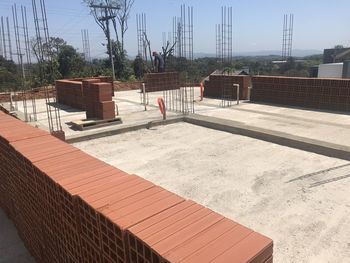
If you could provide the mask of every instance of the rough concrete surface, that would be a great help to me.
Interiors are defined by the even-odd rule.
[[[350,185],[350,163],[348,162],[241,136],[182,123],[175,124],[77,143],[75,146],[127,172],[137,174],[184,197],[192,199],[238,222],[272,238],[274,242],[274,262],[349,262],[350,254],[350,217],[350,199],[348,193]]]
[[[190,198],[251,228],[272,238],[275,243],[275,262],[349,262],[350,254],[350,220],[348,216],[350,211],[350,199],[347,194],[350,184],[350,166],[348,162],[245,137],[217,131],[182,123],[159,127],[78,143],[76,146],[130,173],[135,173],[185,197]],[[195,89],[195,110],[197,114],[227,119],[259,128],[341,145],[350,146],[349,130],[350,126],[350,115],[338,113],[243,102],[228,108],[220,108],[221,100],[207,99],[199,102],[199,89]],[[144,112],[144,106],[140,104],[140,95],[137,91],[117,92],[115,97],[123,123],[84,132],[69,129],[69,122],[85,118],[85,112],[60,104],[62,125],[67,137],[88,134],[92,132],[107,132],[112,129],[144,124],[162,119],[156,100],[163,92],[150,93],[148,111]],[[10,231],[8,219],[0,213],[0,262],[30,262],[30,257],[22,245],[18,249],[10,244],[21,244],[14,229]],[[47,118],[45,100],[37,100],[38,122],[40,128],[47,129]],[[168,112],[168,116],[179,116],[179,114]],[[19,102],[19,111],[23,108]]]
[[[22,242],[17,233],[16,229],[14,225],[7,217],[4,212],[0,208],[0,263],[33,263],[35,262],[24,246]]]
[[[199,114],[233,120],[257,127],[288,133],[295,135],[312,139],[321,140],[332,143],[350,146],[350,139],[349,135],[350,123],[350,114],[339,114],[335,112],[328,112],[306,109],[292,108],[269,105],[250,103],[242,103],[238,106],[234,106],[230,108],[213,110],[209,111],[201,109],[200,102],[196,112]]]

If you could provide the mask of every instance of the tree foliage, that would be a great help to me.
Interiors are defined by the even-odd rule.
[[[85,62],[81,53],[80,55],[75,48],[69,45],[65,45],[60,48],[58,55],[57,53],[57,60],[59,65],[58,69],[63,78],[67,78],[72,77],[77,73],[84,71]]]
[[[67,44],[67,42],[61,38],[55,37],[51,37],[48,42],[40,42],[36,39],[31,40],[33,53],[36,57],[39,63],[34,65],[33,69],[34,73],[33,82],[34,86],[38,86],[46,84],[53,84],[55,79],[65,78],[69,78],[83,75],[87,67],[87,63],[83,60],[83,55],[78,52],[73,46]],[[39,50],[40,46],[43,49]]]
[[[0,56],[0,91],[16,90],[18,88],[19,84],[18,72],[17,68],[15,64],[12,60],[7,60],[2,56]]]

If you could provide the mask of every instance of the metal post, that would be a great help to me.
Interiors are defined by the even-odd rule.
[[[164,107],[163,120],[166,120],[166,107]]]
[[[240,97],[239,99],[240,95],[240,88],[239,90],[240,86],[239,84],[233,84],[234,87],[236,87],[237,101],[237,105],[239,105],[240,101]]]
[[[143,96],[144,110],[147,111],[146,95],[145,87],[145,83],[142,83],[142,90]]]
[[[10,110],[13,111],[14,109],[13,102],[12,93],[10,90]]]

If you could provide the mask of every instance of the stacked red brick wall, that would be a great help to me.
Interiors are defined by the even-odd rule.
[[[236,88],[233,87],[233,84],[239,84],[240,90],[240,100],[248,100],[248,88],[251,82],[251,76],[235,75],[210,75],[209,80],[204,83],[205,88],[204,91],[204,97],[221,98],[223,93],[224,87],[228,91],[230,91],[232,99],[237,99],[237,93]],[[226,94],[227,96],[227,91]]]
[[[60,80],[56,81],[56,94],[57,102],[61,104],[67,105],[75,108],[83,110],[85,109],[84,100],[84,91],[83,82],[91,79],[98,82],[107,82],[111,83],[112,81],[111,77],[97,77],[95,78],[78,78],[66,80]],[[114,90],[112,85],[110,85],[110,91],[111,96],[114,96]]]
[[[134,90],[138,90],[142,89],[142,82],[117,82],[116,84],[115,82],[114,89],[116,91],[123,91]]]
[[[95,158],[61,141],[45,132],[26,124],[3,113],[0,113],[0,189],[0,205],[14,222],[23,241],[37,262],[101,262],[105,263],[122,262],[189,262],[272,262],[272,240],[216,213],[192,201],[186,200],[136,175],[130,175]]]
[[[144,78],[145,84],[145,88],[146,92],[154,92],[168,90],[180,89],[180,84],[179,73],[177,72],[167,72],[165,73],[155,73],[145,74]]]
[[[112,85],[111,83],[105,83],[101,82],[99,83],[91,83],[87,85],[87,88],[84,88],[84,99],[86,110],[86,115],[88,119],[90,118],[107,119],[111,119],[115,118],[115,103],[112,99],[111,91]]]
[[[317,109],[321,109],[341,111],[350,111],[350,79],[332,79],[310,78],[275,77],[263,76],[253,77],[252,80],[253,87],[251,93],[251,100],[257,102],[262,102],[293,106],[308,107]]]
[[[82,84],[80,81],[58,80],[55,85],[56,89],[56,94],[57,102],[61,104],[68,105],[74,108],[80,109],[84,109]]]

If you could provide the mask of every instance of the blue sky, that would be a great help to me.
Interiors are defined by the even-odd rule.
[[[133,55],[137,53],[136,30],[136,13],[146,13],[147,21],[148,35],[154,50],[160,50],[162,43],[162,32],[170,32],[172,28],[172,16],[180,16],[180,5],[184,4],[194,7],[194,52],[215,53],[215,24],[220,23],[221,6],[233,6],[233,45],[234,53],[281,49],[283,14],[294,13],[294,34],[293,49],[302,49],[322,50],[340,44],[350,47],[350,18],[348,14],[350,7],[350,0],[252,0],[248,1],[238,0],[189,0],[185,1],[171,0],[136,0],[130,16],[129,27],[126,37],[126,47],[128,54]],[[93,56],[103,56],[104,48],[101,43],[106,42],[103,33],[95,23],[93,17],[89,15],[89,9],[79,0],[46,0],[49,27],[51,36],[59,36],[78,49],[82,51],[81,29],[89,29],[91,52]],[[0,0],[0,15],[12,17],[11,10],[11,4],[26,5],[28,12],[28,18],[30,22],[30,34],[34,37],[34,31],[31,4],[31,0]]]

